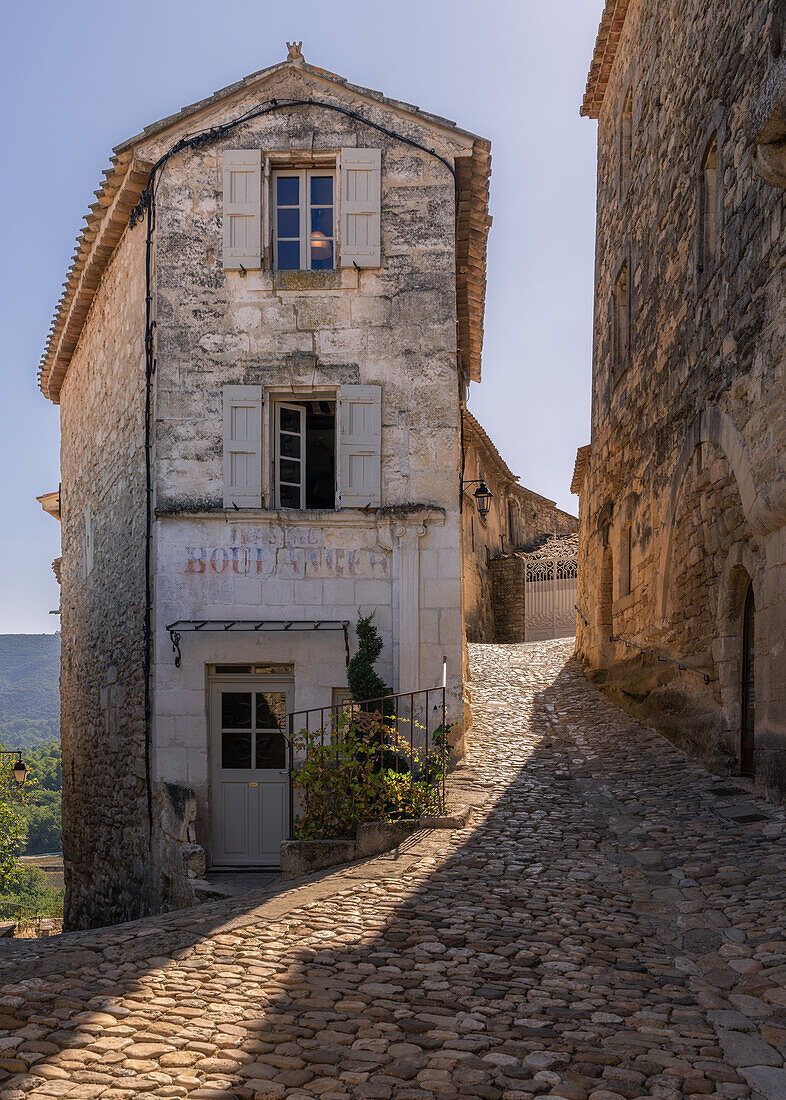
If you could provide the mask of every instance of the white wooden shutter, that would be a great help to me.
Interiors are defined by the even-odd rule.
[[[223,154],[223,265],[225,269],[257,269],[261,267],[262,246],[261,239],[262,195],[261,149],[242,149],[238,150],[225,150]]]
[[[262,507],[262,387],[258,385],[228,385],[223,387],[223,421],[224,508],[258,508]]]
[[[341,149],[341,266],[380,267],[381,149]]]
[[[381,387],[377,385],[357,386],[342,386],[340,392],[340,423],[339,468],[340,474],[339,507],[377,507],[381,505],[380,461],[381,449]]]

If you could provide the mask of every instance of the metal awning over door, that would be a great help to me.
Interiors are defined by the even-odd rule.
[[[255,620],[225,619],[219,620],[198,619],[194,620],[178,620],[166,626],[175,654],[175,666],[180,668],[181,662],[180,642],[184,633],[234,633],[241,632],[258,633],[271,631],[292,632],[320,632],[339,631],[343,633],[346,663],[349,663],[349,621],[327,620]]]

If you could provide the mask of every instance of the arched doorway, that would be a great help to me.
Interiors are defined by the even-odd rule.
[[[754,771],[755,703],[755,601],[752,581],[748,586],[745,598],[743,616],[741,676],[741,736],[740,767],[743,774],[752,775]]]

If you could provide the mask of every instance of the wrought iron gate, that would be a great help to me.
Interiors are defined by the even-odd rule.
[[[538,550],[523,554],[524,562],[524,601],[525,623],[524,640],[528,642],[558,638],[572,637],[575,633],[576,623],[574,606],[577,595],[577,541],[571,537],[564,539],[555,539]]]

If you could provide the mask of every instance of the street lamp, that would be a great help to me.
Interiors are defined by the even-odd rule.
[[[461,489],[465,489],[470,485],[478,485],[473,494],[478,508],[479,514],[484,517],[488,515],[493,495],[486,485],[484,480],[479,480],[464,482]]]
[[[1,750],[0,757],[15,757],[17,758],[12,768],[12,773],[15,781],[18,786],[22,786],[25,782],[28,775],[28,769],[22,758],[21,750]]]

